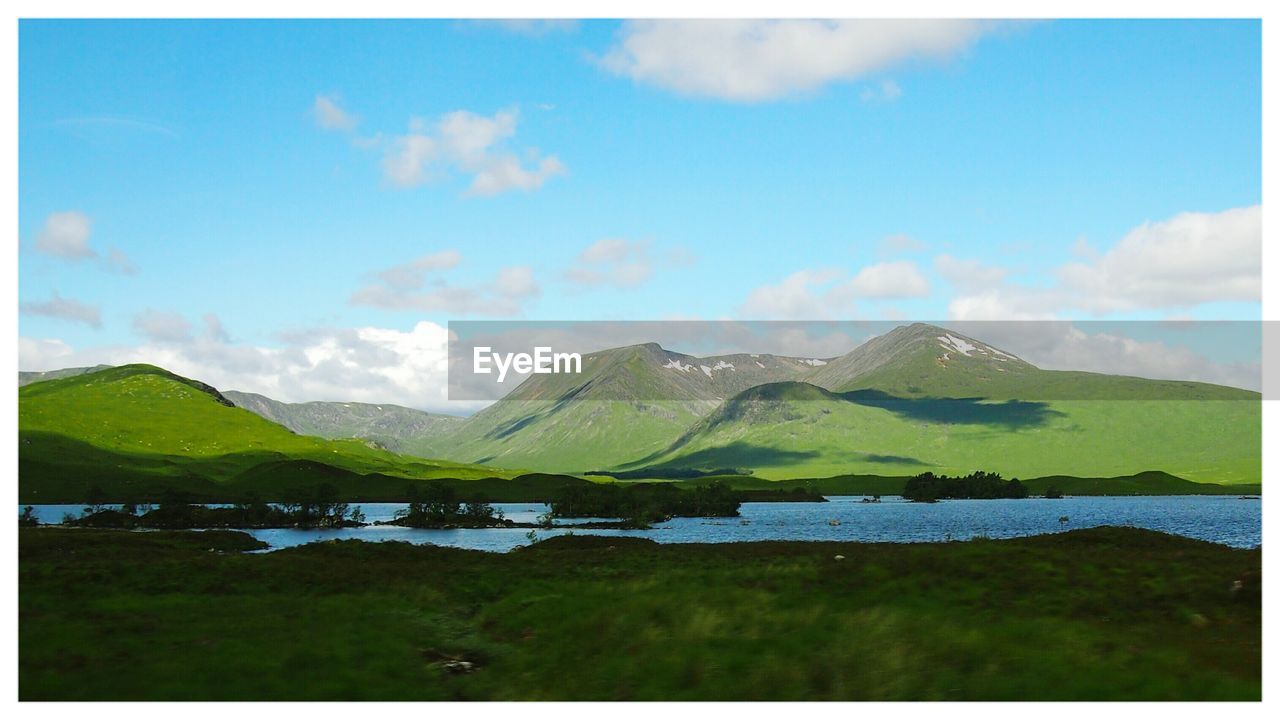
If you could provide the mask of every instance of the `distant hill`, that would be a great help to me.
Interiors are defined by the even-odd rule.
[[[417,438],[432,437],[452,432],[464,419],[459,417],[426,412],[391,404],[372,404],[348,402],[321,402],[287,403],[278,401],[259,394],[234,391],[222,393],[236,405],[300,434],[334,439],[357,438],[373,441],[388,449],[399,452],[405,450],[407,441]]]
[[[99,365],[90,367],[78,367],[58,369],[49,371],[18,371],[18,387],[41,381],[75,376],[107,369],[113,366],[105,365]]]

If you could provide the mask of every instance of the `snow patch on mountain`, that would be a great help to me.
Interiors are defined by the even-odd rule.
[[[662,366],[663,368],[677,370],[683,372],[688,372],[695,367],[691,364],[682,364],[678,358],[671,358],[666,364]]]

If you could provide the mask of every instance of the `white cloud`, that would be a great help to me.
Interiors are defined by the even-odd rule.
[[[795,319],[799,320],[846,319],[854,316],[855,307],[853,301],[854,294],[847,281],[837,282],[843,273],[835,269],[800,270],[790,275],[777,285],[766,285],[752,290],[738,311],[739,316],[751,319]]]
[[[102,258],[101,263],[104,269],[117,274],[128,275],[136,274],[137,270],[136,265],[123,252],[116,248],[110,248],[106,256]]]
[[[477,170],[467,194],[482,196],[491,196],[510,190],[530,191],[540,188],[548,179],[566,173],[566,168],[557,157],[551,156],[535,159],[534,164],[531,168],[526,168],[514,155],[504,154],[491,157]]]
[[[1213,302],[1258,302],[1261,298],[1261,207],[1256,205],[1212,213],[1182,213],[1164,221],[1144,223],[1130,231],[1111,248],[1101,253],[1086,242],[1077,241],[1072,252],[1083,259],[1056,268],[1050,285],[1036,286],[1007,282],[1008,269],[943,255],[935,258],[935,267],[958,291],[948,307],[952,319],[1045,319],[1073,310],[1099,316],[1142,310],[1180,311]]]
[[[335,96],[316,95],[313,105],[313,112],[316,123],[319,127],[329,130],[351,131],[355,129],[359,122],[358,118],[349,113],[341,107],[339,98]]]
[[[635,287],[647,281],[658,267],[672,268],[692,264],[693,258],[686,248],[677,247],[655,256],[648,241],[631,241],[619,238],[605,238],[592,244],[582,251],[565,273],[565,277],[569,282],[585,286],[608,286],[616,288]]]
[[[915,58],[946,59],[965,49],[993,27],[993,23],[967,20],[638,20],[625,23],[619,42],[600,61],[611,72],[685,95],[743,102],[767,101],[814,90],[831,83],[851,81]],[[887,96],[897,85],[880,91]]]
[[[393,142],[392,150],[384,156],[382,164],[384,178],[393,184],[402,187],[410,187],[423,183],[426,178],[426,169],[436,156],[436,143],[432,138],[418,134],[411,134],[396,138]]]
[[[577,257],[577,261],[566,273],[567,281],[588,286],[598,286],[604,284],[615,287],[634,287],[648,279],[653,272],[653,263],[649,258],[648,243],[627,241],[620,238],[606,238],[593,243]]]
[[[127,255],[117,248],[109,248],[107,255],[103,257],[89,245],[92,223],[89,217],[81,211],[54,212],[47,216],[44,224],[36,239],[34,249],[40,253],[73,262],[84,260],[97,260],[102,269],[115,273],[130,275],[136,273],[137,269]]]
[[[1127,335],[1135,331],[1148,332],[1149,321],[1113,321],[1085,321],[1076,323],[1067,321],[1001,322],[974,322],[948,323],[949,327],[1012,353],[1044,369],[1084,371],[1159,379],[1199,381],[1257,390],[1261,389],[1260,362],[1216,362],[1186,346],[1155,340],[1137,340]],[[1240,342],[1251,342],[1244,333]],[[1189,332],[1194,333],[1194,326],[1189,326]]]
[[[523,303],[540,295],[541,290],[530,267],[512,266],[500,268],[491,282],[475,286],[450,285],[444,277],[434,277],[429,284],[426,276],[454,268],[461,262],[461,254],[454,250],[447,250],[378,272],[377,281],[356,291],[349,300],[353,304],[396,310],[408,310],[456,315],[510,317],[520,315],[523,310]]]
[[[540,188],[548,179],[568,172],[563,164],[555,155],[541,156],[535,147],[525,151],[525,161],[503,146],[516,132],[519,114],[514,110],[503,110],[488,118],[465,110],[447,113],[432,125],[421,119],[412,120],[407,134],[393,138],[382,162],[384,178],[390,183],[400,187],[412,187],[454,170],[472,179],[466,194],[490,196],[511,190],[531,191]]]
[[[1057,317],[1056,309],[1058,304],[1054,297],[1042,291],[1018,286],[1010,286],[981,290],[953,298],[948,305],[948,317],[959,320],[1048,320]]]
[[[1008,272],[1006,268],[986,264],[974,259],[962,259],[945,254],[937,256],[934,260],[935,270],[952,285],[962,292],[977,292],[1002,283]]]
[[[520,299],[535,297],[539,295],[541,291],[531,268],[524,266],[511,266],[500,269],[494,281],[494,289],[498,294],[509,298]]]
[[[391,402],[430,411],[461,413],[473,411],[487,403],[450,403],[447,398],[447,329],[431,322],[419,322],[409,331],[372,327],[346,329],[324,328],[284,336],[284,346],[276,347],[230,344],[207,335],[182,343],[151,342],[135,347],[103,347],[75,350],[59,339],[19,338],[19,367],[24,370],[47,370],[65,367],[104,364],[151,363],[223,389],[256,392],[287,402],[322,400],[382,403]]]
[[[850,286],[854,293],[861,297],[881,299],[896,299],[928,296],[930,290],[928,282],[913,261],[898,261],[881,263],[865,267],[858,272],[851,282]]]
[[[451,269],[457,266],[461,261],[462,255],[456,250],[450,249],[420,257],[408,263],[392,267],[378,273],[378,277],[389,287],[399,290],[410,290],[422,288],[427,273]]]
[[[180,343],[192,340],[190,323],[181,314],[170,312],[151,310],[147,310],[136,315],[132,323],[133,331],[154,342],[163,343]]]
[[[75,353],[70,345],[59,339],[54,338],[44,339],[19,336],[18,340],[19,362],[19,370],[41,371],[65,368],[74,366],[74,361],[70,359]]]
[[[230,342],[230,338],[219,317],[211,312],[203,316],[203,320],[205,325],[205,338],[212,341],[220,343],[226,343]]]
[[[757,319],[820,320],[856,318],[855,298],[864,298],[877,300],[919,297],[929,294],[929,284],[913,261],[882,262],[864,267],[850,278],[845,271],[834,268],[807,269],[792,273],[776,285],[766,285],[753,289],[738,310],[739,317]]]
[[[47,317],[86,324],[94,328],[102,328],[100,309],[96,306],[92,306],[70,298],[63,298],[55,291],[49,301],[39,302],[23,302],[19,304],[20,314]]]
[[[1130,231],[1112,248],[1093,261],[1071,263],[1061,268],[1058,274],[1062,286],[1071,293],[1072,304],[1089,312],[1102,313],[1155,308],[1186,308],[1207,302],[1226,301],[1256,302],[1261,300],[1262,213],[1260,204],[1213,213],[1185,212],[1161,222],[1146,222]]]
[[[37,237],[35,249],[41,253],[70,260],[78,260],[96,257],[97,253],[88,246],[91,230],[91,222],[87,215],[78,211],[55,212],[47,216],[43,227]]]

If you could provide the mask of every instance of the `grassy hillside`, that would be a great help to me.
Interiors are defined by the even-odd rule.
[[[298,483],[322,482],[331,477],[343,478],[343,487],[358,486],[361,476],[378,475],[406,480],[448,477],[467,479],[510,474],[490,468],[432,461],[399,455],[358,440],[329,440],[297,435],[248,411],[236,408],[213,388],[153,366],[130,365],[27,385],[19,389],[19,493],[21,502],[53,501],[70,495],[81,501],[94,486],[113,498],[125,493],[174,488],[202,495],[243,486],[236,481],[254,469],[269,463],[304,461],[310,472],[293,472]]]
[[[787,383],[755,388],[739,395],[693,427],[665,452],[635,461],[631,467],[752,468],[757,474],[780,479],[848,474],[907,475],[927,470],[954,474],[984,469],[1022,478],[1067,474],[1088,477],[1109,477],[1156,469],[1196,482],[1227,483],[1261,483],[1261,403],[1256,400],[1122,400],[988,401],[969,398],[898,398],[876,391],[832,392],[802,383]]]
[[[405,450],[407,441],[417,438],[428,438],[450,433],[465,419],[460,417],[426,412],[396,405],[346,402],[323,402],[285,403],[258,394],[229,391],[222,394],[236,406],[246,409],[272,422],[277,423],[299,434],[335,439],[357,438],[372,441],[392,451],[400,452]]]
[[[611,349],[583,356],[582,374],[532,375],[499,402],[480,412],[446,435],[430,435],[404,445],[406,451],[429,456],[447,456],[461,461],[532,468],[552,472],[580,472],[610,467],[666,448],[699,418],[711,412],[726,398],[756,385],[800,376],[821,360],[760,354],[699,357],[672,352],[652,343]]]

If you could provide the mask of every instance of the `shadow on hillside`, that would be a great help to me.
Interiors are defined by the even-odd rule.
[[[819,456],[819,451],[790,451],[754,445],[738,441],[722,447],[708,448],[685,455],[669,463],[663,463],[653,467],[712,468],[741,467],[773,467],[798,464]]]
[[[1063,413],[1053,409],[1045,402],[1011,400],[1002,402],[985,402],[983,398],[902,398],[877,390],[868,389],[849,392],[841,395],[843,399],[860,405],[884,409],[901,417],[935,423],[968,424],[997,426],[1012,430],[1043,425],[1055,417],[1064,417]]]
[[[929,466],[931,465],[915,457],[867,453],[861,453],[859,457],[864,462],[897,465],[922,466]]]

